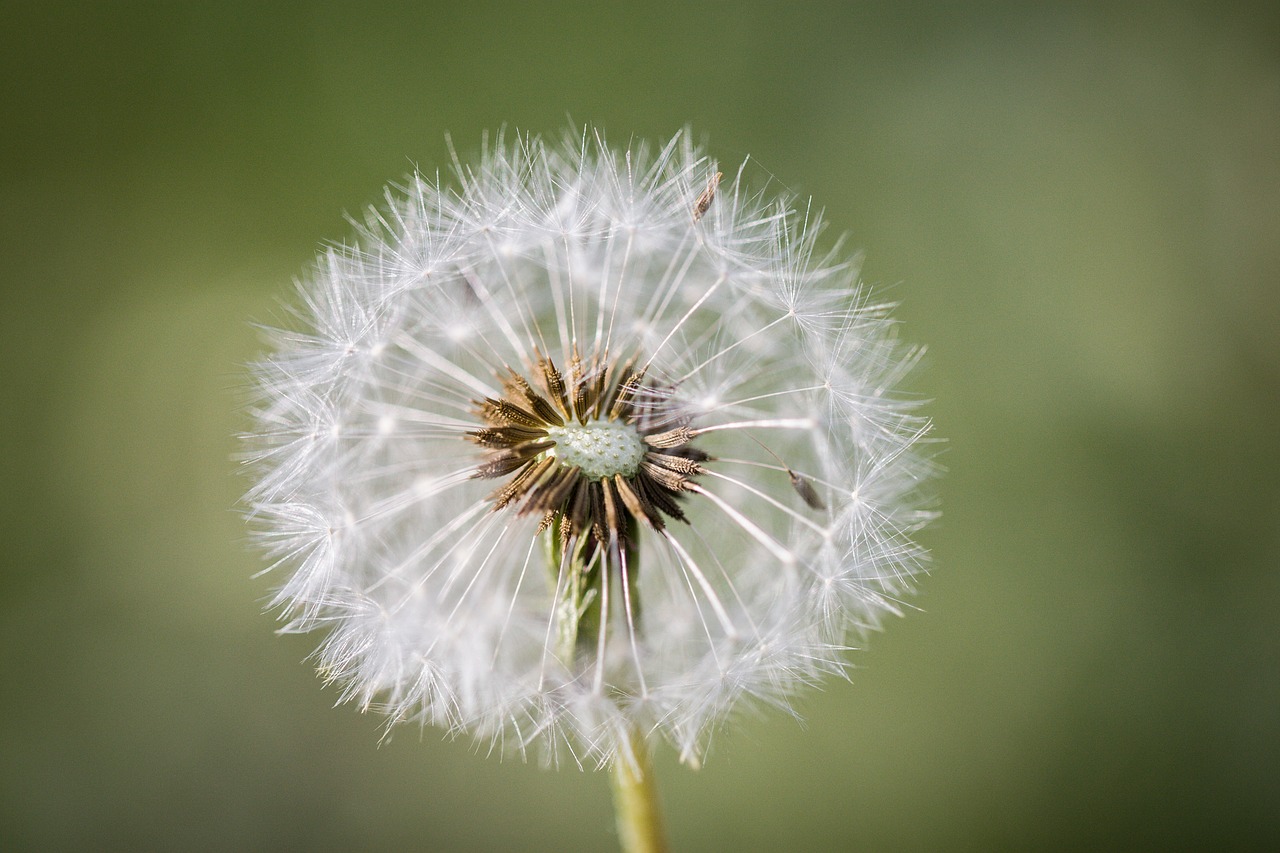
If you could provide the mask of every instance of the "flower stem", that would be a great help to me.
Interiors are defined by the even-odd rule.
[[[633,730],[630,737],[630,756],[625,749],[613,762],[610,773],[618,835],[623,853],[664,853],[668,850],[655,777],[649,756],[648,747],[640,733]]]

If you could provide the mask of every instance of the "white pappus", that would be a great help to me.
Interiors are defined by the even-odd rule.
[[[897,611],[926,555],[911,537],[932,517],[925,485],[932,472],[918,402],[893,391],[920,353],[898,342],[888,305],[871,301],[840,246],[818,253],[819,221],[793,211],[790,200],[746,191],[740,174],[723,182],[716,166],[681,133],[661,147],[612,148],[597,134],[582,131],[553,142],[497,135],[472,165],[455,160],[451,182],[412,176],[359,224],[353,244],[326,249],[304,282],[289,330],[272,330],[272,352],[256,365],[247,513],[283,584],[273,602],[291,631],[323,631],[316,663],[347,699],[401,721],[437,725],[512,752],[539,746],[550,759],[605,764],[625,754],[631,731],[665,739],[696,766],[716,725],[744,700],[785,706],[796,689],[843,669],[848,639]]]

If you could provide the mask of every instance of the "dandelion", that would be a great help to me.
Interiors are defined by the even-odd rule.
[[[797,215],[788,200],[749,192],[679,134],[656,151],[638,143],[621,152],[587,133],[554,143],[498,136],[473,166],[454,160],[454,186],[414,175],[360,222],[353,245],[328,248],[300,290],[293,331],[274,331],[274,353],[259,364],[249,511],[274,568],[289,574],[274,600],[290,631],[324,631],[318,666],[347,699],[399,722],[436,725],[517,754],[535,748],[551,762],[615,766],[642,780],[650,741],[664,739],[696,767],[715,727],[744,702],[786,707],[797,689],[844,670],[848,641],[897,611],[925,557],[911,537],[931,517],[920,489],[931,469],[919,447],[929,428],[912,401],[892,391],[919,355],[897,341],[888,305],[872,301],[840,247],[818,250],[819,218]]]

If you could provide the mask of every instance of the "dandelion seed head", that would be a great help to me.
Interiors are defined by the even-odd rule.
[[[756,704],[787,709],[795,692],[843,669],[849,638],[900,612],[927,555],[912,538],[930,520],[928,422],[897,388],[920,355],[899,343],[887,306],[873,302],[858,281],[857,258],[818,249],[822,219],[727,176],[681,132],[663,146],[617,149],[585,132],[551,142],[500,135],[440,184],[414,174],[366,214],[349,244],[328,248],[302,283],[290,327],[272,332],[272,352],[258,364],[247,512],[281,586],[273,601],[291,631],[318,631],[317,666],[343,698],[398,723],[433,725],[512,751],[580,765],[624,759],[632,729],[666,738],[688,764],[700,763],[712,730],[736,708]]]

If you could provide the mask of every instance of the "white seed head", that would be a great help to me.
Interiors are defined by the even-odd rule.
[[[919,356],[899,343],[886,305],[868,299],[852,260],[815,250],[821,222],[794,213],[790,201],[751,192],[678,134],[661,148],[615,149],[586,132],[554,143],[498,137],[442,186],[416,174],[371,212],[348,247],[327,249],[300,288],[295,326],[274,335],[273,350],[258,366],[248,513],[282,585],[274,600],[290,630],[324,632],[316,660],[344,697],[401,721],[436,724],[520,753],[536,745],[552,760],[612,762],[634,729],[662,736],[691,764],[700,761],[712,729],[743,703],[786,705],[794,691],[844,669],[849,637],[898,612],[926,555],[911,537],[932,517],[924,486],[933,472],[922,445],[930,427],[913,400],[892,391]],[[579,589],[579,564],[595,573],[589,589]]]

